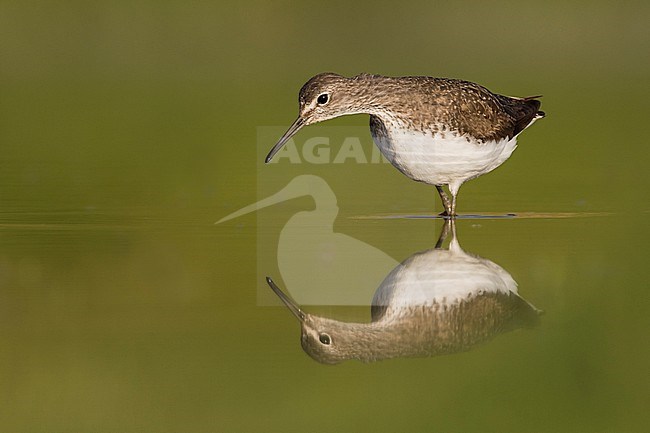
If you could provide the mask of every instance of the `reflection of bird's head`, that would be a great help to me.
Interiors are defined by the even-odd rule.
[[[346,359],[350,358],[350,346],[345,327],[346,323],[307,314],[301,322],[301,344],[304,351],[314,359],[321,363],[330,364],[336,364]]]
[[[321,317],[306,313],[287,295],[274,283],[272,279],[267,277],[267,282],[274,292],[300,322],[301,326],[301,344],[305,352],[319,362],[327,364],[335,364],[355,356],[355,346],[359,346],[359,337],[353,335],[352,324]]]
[[[408,345],[409,336],[388,332],[390,328],[373,326],[373,323],[354,323],[339,321],[318,316],[307,314],[301,322],[301,345],[304,351],[315,360],[324,364],[336,364],[346,360],[355,359],[365,362],[373,361],[389,357],[401,348],[404,344]]]

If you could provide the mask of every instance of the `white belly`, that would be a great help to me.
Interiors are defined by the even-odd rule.
[[[470,142],[462,136],[455,136],[451,133],[423,133],[392,129],[386,137],[373,135],[373,139],[385,157],[397,168],[403,173],[412,179],[434,185],[441,185],[448,184],[452,193],[456,193],[463,182],[489,172],[496,168],[508,159],[516,147],[516,138],[480,143]]]

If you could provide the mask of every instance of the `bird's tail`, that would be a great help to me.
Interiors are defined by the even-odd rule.
[[[511,114],[515,117],[515,121],[514,136],[516,136],[530,125],[536,120],[545,116],[544,112],[539,110],[541,103],[538,99],[541,95],[539,96],[534,96],[525,98],[511,99],[509,106]]]
[[[542,97],[544,95],[537,95],[533,96],[530,96],[522,98],[516,98],[524,101],[533,101]],[[538,119],[543,118],[547,115],[544,111],[538,110],[535,114],[534,119]],[[541,104],[542,103],[538,104],[541,105]]]

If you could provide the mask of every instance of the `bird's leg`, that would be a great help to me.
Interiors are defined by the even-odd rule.
[[[455,223],[456,219],[452,219],[448,221],[450,221],[451,231],[451,235],[452,237],[451,242],[453,242],[457,241],[456,228]]]
[[[450,230],[450,221],[451,221],[453,225],[453,220],[447,219],[445,219],[437,242],[435,246],[435,249],[441,249],[444,242],[449,234]]]
[[[450,216],[454,219],[457,215],[456,214],[456,202],[457,194],[453,194],[452,192],[451,212]]]
[[[452,208],[452,204],[448,196],[444,190],[443,189],[441,185],[435,185],[436,188],[440,196],[443,205],[445,209],[440,215],[443,216],[451,216],[453,212]]]

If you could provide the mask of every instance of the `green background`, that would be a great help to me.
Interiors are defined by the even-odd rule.
[[[430,431],[641,432],[648,426],[648,230],[650,67],[649,2],[172,2],[60,2],[0,1],[0,407],[0,430],[13,432]],[[353,361],[331,368],[316,363],[300,350],[298,324],[284,308],[258,306],[257,231],[257,220],[278,228],[295,213],[314,206],[304,197],[216,226],[212,222],[257,200],[259,158],[273,143],[257,143],[258,126],[287,127],[297,114],[297,91],[310,76],[323,71],[459,77],[508,95],[542,94],[547,117],[523,134],[514,156],[495,172],[462,186],[459,212],[578,213],[581,217],[564,219],[464,220],[457,224],[462,247],[499,264],[512,274],[525,298],[546,312],[538,329],[507,334],[471,352],[437,358],[392,360],[367,365]],[[398,261],[434,245],[439,220],[357,220],[354,216],[390,213],[431,213],[436,196],[430,187],[412,182],[387,165],[360,174],[352,170],[332,181],[340,210],[334,229],[378,247]],[[366,126],[366,115],[328,121],[331,126]],[[310,170],[306,165],[291,168],[298,174]],[[349,314],[322,307],[320,313]],[[319,134],[315,125],[300,134]]]

